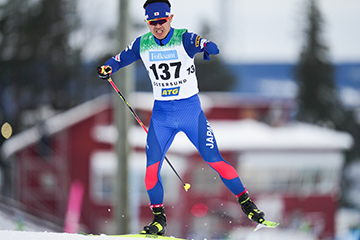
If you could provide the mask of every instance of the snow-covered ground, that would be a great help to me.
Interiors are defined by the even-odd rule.
[[[0,237],[1,239],[12,240],[61,240],[75,240],[90,239],[90,237],[82,235],[76,234],[59,233],[37,232],[15,231],[0,231]],[[97,240],[104,239],[109,239],[109,238],[105,236],[93,237],[92,235],[91,239]]]
[[[104,235],[96,236],[87,236],[79,234],[59,233],[42,232],[8,231],[0,231],[0,239],[13,240],[115,240],[130,240],[128,239],[137,240],[156,239],[156,237],[152,238],[136,238],[116,237]],[[262,239],[271,240],[286,240],[291,238],[293,240],[318,240],[308,234],[298,233],[294,235],[293,232],[285,232],[279,235],[278,230],[268,229],[264,230],[256,232],[250,232],[247,230],[241,232],[241,238],[238,237],[234,238],[228,238],[231,239],[254,240],[264,240]],[[205,238],[203,240],[211,240]]]
[[[41,232],[37,232],[15,231],[0,231],[0,239],[9,240],[105,240],[114,239],[113,237],[105,235],[97,236],[89,236],[78,234],[61,233]],[[129,239],[129,238],[117,237],[116,239],[118,240],[125,239]],[[144,238],[130,238],[133,239],[133,240],[140,239],[146,239]]]

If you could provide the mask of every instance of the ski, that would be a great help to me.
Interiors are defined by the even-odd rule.
[[[260,229],[265,227],[270,228],[275,228],[281,223],[276,222],[268,221],[270,220],[266,220],[262,223],[257,225],[255,229],[254,230],[254,231],[258,231]]]
[[[108,236],[115,237],[129,238],[140,239],[150,239],[167,240],[185,240],[185,239],[173,237],[173,236],[156,235],[154,234],[128,234],[124,235],[110,235]]]
[[[133,234],[115,235],[97,234],[87,234],[83,232],[80,233],[83,235],[85,235],[90,237],[94,237],[105,236],[110,238],[108,239],[115,239],[116,237],[121,238],[131,238],[136,240],[136,239],[140,240],[147,239],[167,240],[187,240],[182,238],[177,238],[173,236],[169,236],[152,234]]]

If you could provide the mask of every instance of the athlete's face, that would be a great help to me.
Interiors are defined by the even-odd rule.
[[[161,40],[165,38],[167,36],[171,29],[171,23],[173,16],[174,15],[170,15],[168,18],[164,18],[157,20],[156,19],[152,21],[148,22],[148,24],[150,31],[157,39]]]

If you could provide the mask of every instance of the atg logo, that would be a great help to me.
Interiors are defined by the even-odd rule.
[[[180,87],[175,87],[177,88],[170,88],[164,89],[164,87],[161,91],[163,92],[161,93],[162,97],[178,96],[179,95]]]
[[[149,54],[149,59],[151,62],[154,61],[173,60],[174,60],[178,59],[178,55],[176,50],[170,50],[168,51],[150,51]]]

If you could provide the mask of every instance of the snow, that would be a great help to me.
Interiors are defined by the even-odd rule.
[[[0,231],[7,230],[18,230],[34,232],[57,232],[62,231],[62,227],[48,221],[40,219],[25,212],[21,210],[23,208],[21,204],[15,201],[9,199],[1,195],[0,196]]]
[[[343,132],[339,132],[325,128],[303,123],[294,123],[280,127],[272,127],[260,122],[249,119],[237,121],[211,121],[211,125],[220,149],[232,151],[237,150],[276,150],[283,149],[300,150],[308,149],[319,150],[337,150],[348,149],[352,144],[352,139],[350,135]],[[187,138],[185,134],[179,133],[176,137],[169,151],[185,154],[189,154],[196,151]],[[146,138],[146,134],[140,127],[134,126],[130,129],[129,140],[132,146],[143,147]]]
[[[252,231],[252,229],[245,228],[241,228],[231,232],[232,236],[244,236],[244,237],[240,239],[247,240],[289,240],[287,239],[296,240],[315,240],[319,239],[313,236],[309,233],[301,232],[295,232],[291,230],[284,230],[279,228],[273,229],[262,229],[256,232]],[[233,239],[239,239],[234,237]]]
[[[342,150],[347,149],[352,146],[353,141],[351,137],[348,133],[336,131],[318,126],[302,123],[293,123],[279,127],[274,127],[249,119],[238,121],[210,121],[211,126],[214,131],[220,149],[226,150],[277,149],[315,149]],[[31,128],[13,136],[2,145],[1,153],[5,159],[14,153],[39,140],[43,131],[50,135],[60,131],[109,107],[110,99],[108,95],[104,95],[48,119],[42,125]],[[96,137],[98,141],[111,143],[116,141],[118,137],[114,130],[114,126],[101,126],[96,127],[91,134]],[[184,133],[180,133],[176,137],[174,142],[170,150],[175,152],[184,153],[192,153],[197,150],[190,143]],[[129,137],[129,141],[133,147],[143,147],[146,139],[146,134],[140,126],[136,125],[130,129]],[[201,95],[201,99],[205,106],[204,109],[210,108],[213,104],[211,100],[205,95]],[[144,101],[149,103],[142,109],[151,109],[152,105],[152,101]],[[142,98],[151,97],[151,94],[143,94],[136,99]],[[140,103],[137,101],[133,101],[133,107],[137,108]]]
[[[13,240],[25,240],[23,239],[30,240],[105,240],[114,239],[114,237],[110,236],[104,234],[99,236],[88,236],[80,234],[61,233],[45,232],[37,232],[15,231],[0,231],[0,239]],[[150,239],[145,237],[141,238],[131,238],[133,240],[137,240]],[[130,238],[123,237],[116,237],[117,240],[128,239]]]
[[[102,240],[109,239],[109,237],[105,235],[99,236],[88,236],[77,234],[61,233],[39,232],[14,231],[0,231],[0,237],[1,239],[12,240],[48,240],[82,240],[82,239],[87,240],[85,239]],[[120,237],[116,239],[126,239],[124,238],[120,238]]]
[[[58,233],[38,232],[13,231],[0,231],[0,237],[1,239],[14,240],[21,240],[25,239],[28,240],[50,240],[48,239],[55,240],[74,240],[89,239],[89,237],[82,235],[76,234]],[[92,237],[92,239],[105,239],[105,237],[101,236],[99,237]]]
[[[0,231],[0,239],[13,240],[68,240],[105,240],[114,239],[114,237],[106,235],[94,236],[88,236],[79,234],[59,233],[42,232],[8,231]],[[268,231],[264,230],[255,232],[251,229],[244,229],[243,231],[239,231],[240,236],[245,236],[241,239],[248,240],[273,239],[281,240],[290,238],[294,240],[315,240],[317,239],[308,234],[300,233],[294,235],[293,231],[284,232],[279,235],[279,231],[275,229]],[[138,240],[149,239],[144,236],[143,238],[130,238],[134,240]],[[130,239],[125,237],[116,237],[117,240]]]

